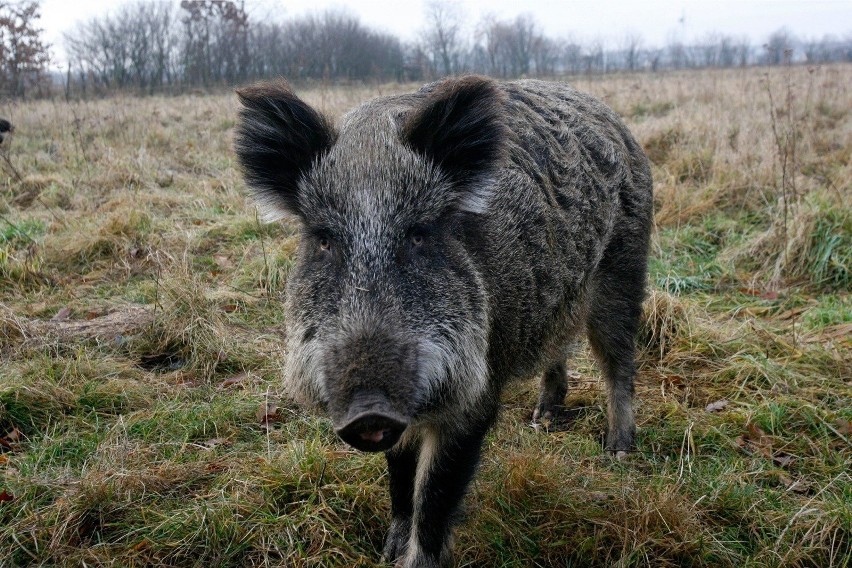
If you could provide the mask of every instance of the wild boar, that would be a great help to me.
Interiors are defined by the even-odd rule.
[[[471,75],[428,85],[415,93],[372,100],[347,113],[337,126],[297,97],[284,82],[259,84],[237,91],[242,105],[234,146],[248,186],[269,218],[293,217],[302,231],[297,260],[287,284],[286,388],[298,400],[326,411],[342,440],[360,450],[386,453],[392,516],[383,557],[405,568],[452,565],[452,525],[480,458],[481,441],[497,417],[501,389],[509,382],[542,374],[541,393],[534,417],[550,416],[563,401],[567,391],[566,359],[574,339],[584,330],[601,367],[608,393],[607,450],[623,453],[633,446],[634,341],[641,315],[652,214],[652,182],[647,157],[616,114],[603,103],[564,84],[529,80],[506,83]]]

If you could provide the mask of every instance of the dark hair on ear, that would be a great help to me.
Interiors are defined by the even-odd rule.
[[[333,144],[336,136],[332,126],[326,118],[295,95],[284,80],[264,82],[238,89],[237,94],[243,106],[240,112],[235,135],[235,150],[247,184],[260,204],[276,210],[296,215],[300,214],[298,199],[298,184],[300,179]]]
[[[457,186],[470,187],[494,175],[501,162],[505,147],[506,129],[502,117],[506,97],[493,80],[479,76],[467,76],[447,80],[435,87],[421,107],[413,111],[402,126],[402,137],[414,150],[432,159]]]

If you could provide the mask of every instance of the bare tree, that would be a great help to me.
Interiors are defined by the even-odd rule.
[[[552,76],[556,74],[563,49],[560,41],[548,37],[543,35],[537,35],[533,43],[532,50],[532,56],[535,67],[535,74],[538,76]]]
[[[640,58],[643,41],[639,33],[631,31],[626,33],[620,42],[622,51],[625,68],[630,71],[634,71],[638,69],[640,65]]]
[[[536,45],[541,39],[537,29],[537,25],[531,14],[527,13],[516,17],[509,29],[509,33],[506,39],[512,65],[512,75],[517,76],[529,75]]]
[[[852,35],[849,35],[845,41],[840,40],[838,37],[826,34],[821,39],[813,38],[808,39],[802,42],[802,47],[806,62],[810,64],[846,61],[849,61],[852,54]]]
[[[422,38],[427,50],[432,53],[433,60],[438,71],[444,75],[449,75],[459,72],[462,47],[462,38],[461,27],[462,15],[458,4],[447,0],[432,0],[426,3],[425,10],[426,27],[422,33]]]
[[[605,45],[603,39],[599,38],[595,38],[587,46],[583,57],[585,70],[587,74],[600,73],[607,73],[607,65]]]
[[[793,50],[797,40],[790,30],[785,27],[782,27],[771,34],[764,45],[765,53],[764,63],[770,65],[777,65],[787,61]]]
[[[251,26],[250,39],[252,53],[251,62],[247,68],[252,77],[266,77],[280,75],[292,78],[364,80],[371,78],[402,80],[405,66],[402,45],[396,37],[371,30],[362,24],[358,17],[345,11],[330,10],[317,14],[310,14],[281,23],[256,23]]]
[[[554,74],[560,58],[560,43],[545,36],[539,31],[537,21],[529,14],[523,14],[510,21],[501,21],[490,15],[483,18],[478,27],[476,36],[478,48],[484,56],[487,72],[493,75],[508,77],[524,76],[533,73],[540,75]]]
[[[682,69],[690,66],[690,62],[689,51],[680,39],[674,34],[670,34],[666,48],[665,47],[668,66],[674,69]]]
[[[49,46],[42,41],[43,30],[37,27],[37,22],[41,17],[39,1],[11,2],[0,2],[0,91],[12,96],[24,97],[32,87],[41,88],[50,59],[48,50]]]
[[[115,15],[92,19],[65,33],[65,41],[71,67],[77,69],[80,86],[84,87],[91,82],[96,89],[125,88],[133,87],[151,92],[166,85],[171,86],[176,79],[177,74],[175,58],[177,39],[172,5],[159,2],[142,1],[122,6]]]
[[[245,72],[249,57],[248,42],[248,17],[244,7],[231,0],[182,0],[180,7],[185,12],[181,20],[184,27],[184,47],[183,52],[186,71],[193,83],[205,85],[225,83],[231,84],[245,80]]]
[[[562,61],[562,65],[565,71],[571,74],[578,74],[584,70],[583,53],[583,47],[581,43],[570,37],[568,37],[561,42]]]

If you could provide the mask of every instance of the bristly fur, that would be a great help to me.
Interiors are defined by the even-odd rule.
[[[286,214],[300,215],[297,189],[300,179],[316,160],[332,146],[336,134],[327,119],[295,95],[284,81],[257,84],[240,89],[237,93],[243,106],[235,137],[235,149],[246,179],[267,220],[274,220]]]

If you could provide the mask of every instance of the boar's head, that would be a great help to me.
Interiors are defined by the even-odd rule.
[[[385,451],[397,443],[408,427],[432,421],[458,421],[460,414],[476,412],[477,400],[489,390],[487,360],[489,321],[488,297],[476,255],[481,253],[482,227],[498,170],[503,162],[505,131],[501,116],[504,103],[501,91],[489,79],[469,77],[444,82],[415,95],[381,99],[363,105],[345,116],[338,131],[322,115],[293,94],[285,83],[265,83],[237,91],[243,106],[234,145],[248,185],[268,218],[290,217],[298,221],[301,233],[297,262],[287,283],[287,359],[284,384],[296,399],[326,408],[339,435],[353,447],[368,451]]]

